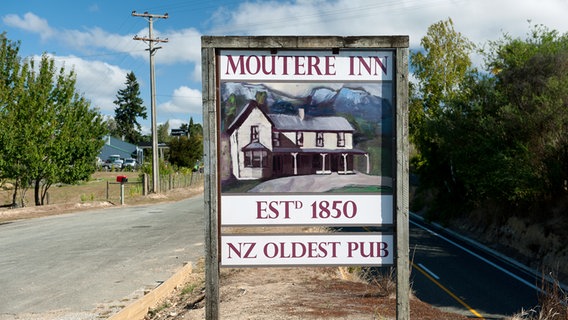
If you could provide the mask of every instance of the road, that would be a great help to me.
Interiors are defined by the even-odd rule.
[[[467,242],[444,231],[414,218],[410,223],[410,252],[413,265],[411,283],[417,297],[426,302],[437,307],[476,318],[493,319],[501,319],[505,316],[517,313],[522,309],[529,310],[537,305],[538,286],[538,279],[533,275],[499,257],[483,251]]]
[[[167,279],[187,262],[195,263],[204,254],[203,244],[204,236],[203,197],[199,196],[177,202],[146,206],[119,207],[110,209],[88,211],[28,220],[17,221],[0,225],[0,285],[0,319],[5,319],[7,315],[26,313],[43,313],[55,310],[64,310],[68,312],[91,312],[102,304],[125,305],[148,289],[152,289]]]

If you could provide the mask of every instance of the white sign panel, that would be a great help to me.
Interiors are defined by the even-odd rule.
[[[344,51],[334,54],[330,50],[324,51],[279,51],[273,54],[269,51],[248,51],[222,50],[220,57],[220,80],[275,80],[296,81],[300,79],[304,81],[319,81],[323,80],[344,81],[388,81],[393,79],[393,51]]]
[[[309,194],[287,195],[268,195],[257,193],[253,195],[221,195],[221,226],[289,225],[364,226],[373,226],[393,224],[393,195],[367,194]]]
[[[377,233],[335,233],[331,234],[285,234],[273,235],[258,234],[252,235],[226,234],[221,237],[221,265],[225,267],[256,266],[306,266],[315,265],[344,266],[348,265],[365,266],[381,266],[393,264],[394,248],[393,235]]]

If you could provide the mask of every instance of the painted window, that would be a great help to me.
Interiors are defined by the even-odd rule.
[[[272,142],[274,147],[280,147],[280,133],[278,132],[273,132],[272,135]]]
[[[245,159],[244,163],[246,167],[251,167],[256,168],[267,167],[267,152],[264,150],[254,150],[252,151],[246,151],[245,154]]]
[[[345,147],[345,133],[343,132],[338,132],[337,135],[337,146],[340,147]]]
[[[297,146],[302,147],[303,145],[303,132],[300,132],[300,131],[296,133],[296,142]]]
[[[251,126],[251,142],[259,142],[259,127],[257,126]]]
[[[323,147],[324,145],[324,133],[322,132],[317,132],[316,135],[316,146],[319,147]]]

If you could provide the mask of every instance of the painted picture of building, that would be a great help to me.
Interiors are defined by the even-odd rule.
[[[318,174],[330,174],[334,172],[341,174],[353,174],[353,157],[358,156],[366,157],[369,163],[367,152],[353,148],[353,138],[354,128],[345,118],[337,116],[306,116],[304,108],[298,108],[297,115],[268,113],[257,101],[251,100],[241,111],[227,129],[227,133],[230,137],[230,144],[232,167],[232,173],[238,180],[257,179],[264,179],[284,176]],[[369,171],[367,164],[367,174]]]
[[[350,176],[354,179],[355,175],[375,177],[378,185],[379,176],[390,175],[391,154],[381,150],[390,150],[392,146],[388,145],[392,139],[392,122],[393,116],[391,100],[382,96],[389,96],[391,87],[384,86],[377,89],[377,85],[334,83],[319,84],[307,83],[286,84],[271,83],[267,84],[226,82],[221,84],[222,109],[221,122],[223,153],[221,164],[224,168],[223,180],[241,181],[254,180],[264,181],[296,176],[299,180],[317,176]]]

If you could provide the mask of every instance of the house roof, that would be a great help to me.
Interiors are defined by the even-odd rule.
[[[248,151],[261,150],[268,150],[268,148],[262,144],[258,142],[252,142],[241,149],[244,151]]]
[[[228,127],[227,133],[231,135],[233,131],[240,127],[253,110],[258,107],[272,124],[276,130],[283,131],[305,131],[352,132],[355,130],[352,126],[345,118],[336,116],[314,117],[306,116],[302,118],[298,115],[278,114],[267,114],[256,101],[251,100],[239,113]]]
[[[336,116],[312,117],[307,116],[302,119],[299,115],[273,114],[269,114],[268,116],[272,121],[274,125],[278,130],[285,131],[320,131],[337,132],[354,131],[354,129],[351,125],[345,118]]]
[[[228,126],[227,131],[229,135],[233,132],[240,127],[254,109],[257,108],[265,115],[266,115],[266,113],[264,109],[259,105],[257,101],[253,100],[250,100],[247,105],[243,108],[235,118],[232,123]],[[267,117],[267,118],[270,122],[270,118]]]
[[[275,147],[272,152],[275,153],[282,153],[287,154],[296,152],[305,154],[310,153],[318,154],[323,153],[327,153],[340,154],[344,153],[349,154],[367,154],[367,152],[359,149],[339,149],[317,148],[285,148]]]
[[[102,148],[99,156],[102,160],[106,160],[112,155],[119,155],[123,158],[130,158],[136,155],[137,151],[137,146],[121,140],[111,136],[104,137],[105,143]]]

